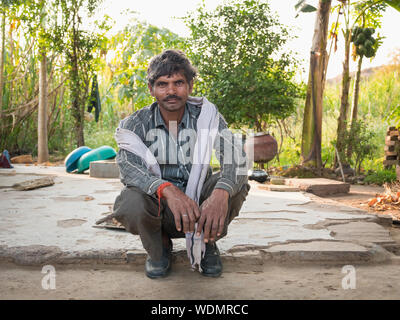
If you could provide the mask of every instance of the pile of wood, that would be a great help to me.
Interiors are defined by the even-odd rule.
[[[398,165],[400,164],[399,159],[400,161],[400,133],[398,128],[394,127],[389,127],[385,141],[385,158],[383,162],[385,168],[387,169],[394,165]]]

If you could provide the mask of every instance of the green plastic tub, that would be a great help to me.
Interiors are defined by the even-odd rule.
[[[90,151],[86,153],[79,158],[77,167],[78,169],[78,173],[81,173],[89,169],[90,165],[90,162],[95,161],[101,160],[105,160],[115,158],[116,154],[116,152],[112,147],[108,146],[104,146],[97,148]]]

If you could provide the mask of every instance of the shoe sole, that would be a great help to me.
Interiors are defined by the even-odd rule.
[[[215,278],[217,278],[221,276],[222,272],[218,274],[210,274],[204,273],[202,272],[201,274],[206,277]]]
[[[152,275],[151,275],[146,272],[146,276],[151,279],[157,279],[164,278],[168,276],[170,272],[170,270],[169,270],[164,274],[156,276]]]
[[[169,275],[169,274],[171,270],[171,263],[170,263],[165,273],[160,275],[153,275],[149,274],[145,269],[145,273],[148,278],[153,279],[163,278]]]
[[[217,278],[221,276],[223,272],[222,268],[221,271],[218,273],[209,273],[201,272],[202,275],[206,277]]]

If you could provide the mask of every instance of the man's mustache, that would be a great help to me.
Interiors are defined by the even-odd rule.
[[[172,99],[181,100],[182,100],[181,97],[174,95],[169,95],[171,96],[167,96],[164,100],[163,98],[163,101],[167,101]]]

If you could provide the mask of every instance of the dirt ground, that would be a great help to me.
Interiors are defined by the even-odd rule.
[[[54,282],[49,281],[48,274],[42,272],[42,267],[25,267],[7,263],[0,264],[0,299],[151,299],[162,299],[193,300],[204,299],[208,300],[221,299],[333,299],[400,299],[400,260],[391,264],[355,265],[349,268],[342,265],[326,265],[308,264],[276,265],[268,263],[263,265],[240,263],[225,263],[223,275],[219,279],[208,278],[190,270],[189,265],[182,263],[173,265],[171,274],[166,278],[159,280],[148,279],[144,273],[144,266],[130,265],[54,265],[55,273]],[[378,187],[352,186],[350,194],[328,197],[344,204],[366,209],[364,202],[384,189]],[[400,227],[392,226],[389,231],[400,244]],[[353,270],[352,275],[352,282],[348,282],[349,270]],[[55,285],[46,289],[50,283]]]
[[[354,266],[355,276],[354,287],[342,287],[344,279],[348,274],[342,265],[333,266],[323,265],[248,265],[243,263],[234,265],[230,263],[224,265],[224,273],[220,278],[216,279],[205,277],[196,272],[191,271],[187,265],[174,265],[171,274],[166,278],[159,280],[151,280],[144,275],[143,266],[126,265],[122,266],[55,266],[55,289],[43,289],[42,282],[45,275],[41,273],[41,267],[20,267],[4,264],[0,265],[0,299],[144,299],[157,300],[172,299],[182,300],[193,299],[197,300],[274,299],[400,299],[400,273],[398,264],[358,266]]]

